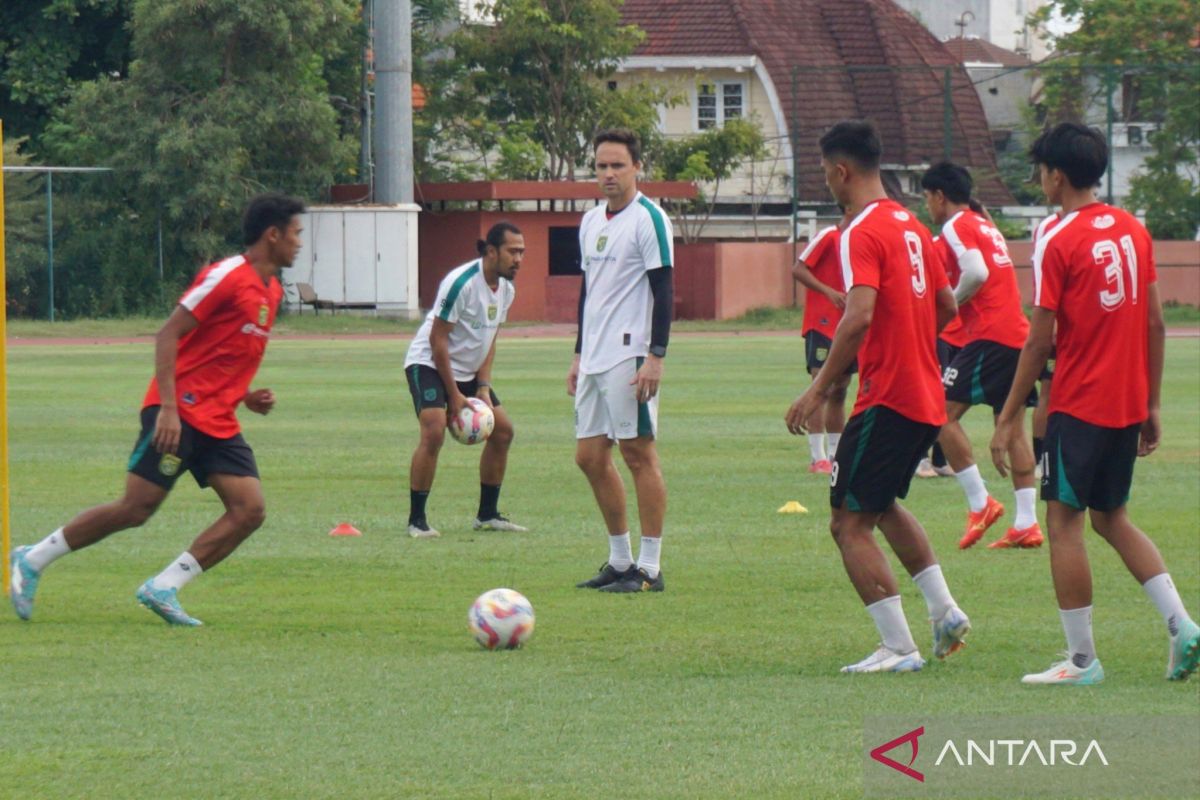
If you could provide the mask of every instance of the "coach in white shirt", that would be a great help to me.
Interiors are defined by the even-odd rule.
[[[665,212],[636,189],[641,164],[640,142],[635,133],[620,128],[598,132],[593,142],[597,178],[607,201],[585,214],[579,232],[584,279],[579,300],[579,329],[573,362],[567,377],[567,392],[575,397],[576,461],[587,477],[607,527],[610,549],[609,558],[594,577],[576,585],[608,592],[662,591],[664,586],[660,563],[660,545],[666,506],[666,490],[656,449],[658,393],[668,341],[673,303],[672,275],[673,241],[671,225]],[[641,542],[637,562],[632,559],[624,486],[610,453],[615,440],[633,476],[641,526]]]

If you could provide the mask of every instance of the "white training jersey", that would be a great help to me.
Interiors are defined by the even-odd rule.
[[[580,245],[586,284],[586,294],[582,326],[580,372],[584,374],[602,373],[628,358],[648,355],[653,297],[645,272],[673,265],[673,237],[671,224],[665,212],[638,191],[633,201],[609,220],[606,204],[598,205],[584,215],[580,228]]]
[[[449,335],[449,350],[451,366],[456,382],[464,382],[473,379],[486,358],[501,324],[505,321],[515,296],[515,289],[511,281],[501,278],[495,292],[487,285],[480,258],[452,269],[441,281],[434,305],[410,344],[404,365],[406,369],[416,363],[435,368],[430,340],[434,320],[439,319],[454,325]]]

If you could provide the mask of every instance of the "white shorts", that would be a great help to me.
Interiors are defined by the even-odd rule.
[[[630,439],[642,436],[657,437],[658,394],[645,403],[637,402],[636,388],[632,383],[643,357],[629,358],[600,374],[579,374],[575,399],[576,439],[603,435],[613,439]]]

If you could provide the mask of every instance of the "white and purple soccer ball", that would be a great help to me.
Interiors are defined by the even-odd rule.
[[[495,423],[495,417],[491,408],[482,399],[472,397],[467,399],[467,403],[459,414],[450,418],[448,428],[451,435],[455,440],[463,444],[472,445],[486,440],[493,431]]]
[[[468,613],[468,626],[476,641],[486,649],[491,650],[519,648],[528,640],[534,630],[535,620],[532,605],[524,595],[512,589],[498,588],[484,593],[475,600]]]

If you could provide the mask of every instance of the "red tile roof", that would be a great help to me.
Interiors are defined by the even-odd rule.
[[[883,137],[885,163],[911,165],[936,163],[944,158],[944,73],[948,67],[952,79],[951,160],[973,167],[980,198],[988,204],[1013,203],[1013,198],[997,177],[994,150],[980,100],[956,57],[913,17],[888,0],[625,0],[623,19],[644,29],[646,36],[635,56],[758,56],[770,74],[792,133],[798,143],[797,163],[801,201],[818,202],[829,199],[818,164],[816,138],[836,121],[853,117],[874,119]]]
[[[979,63],[998,64],[1008,67],[1021,67],[1033,65],[1028,57],[976,37],[959,38],[955,37],[944,42],[946,47],[960,63],[967,63],[974,62]]]

